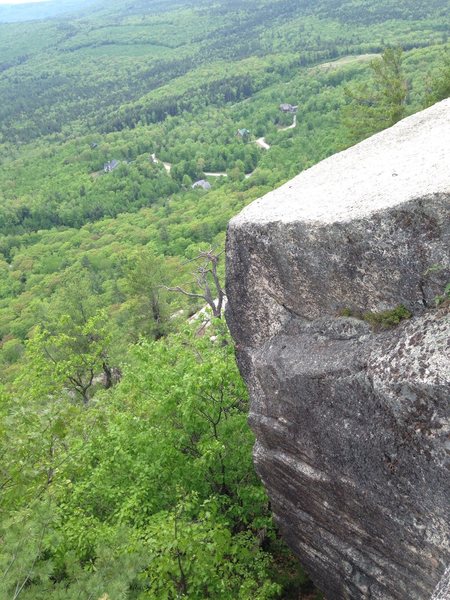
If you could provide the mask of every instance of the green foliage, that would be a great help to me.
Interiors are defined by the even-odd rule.
[[[399,325],[401,321],[412,317],[412,313],[403,305],[401,304],[392,309],[378,312],[362,312],[353,310],[348,308],[344,309],[340,312],[341,316],[358,318],[365,321],[376,331],[388,329]]]
[[[440,63],[433,73],[430,84],[430,88],[427,99],[427,104],[433,104],[433,103],[450,97],[450,49],[447,47],[445,52],[442,54],[442,58]]]
[[[114,531],[96,530],[95,546],[96,562],[80,562],[74,553],[65,555],[63,572],[61,562],[54,550],[64,537],[56,505],[47,498],[30,505],[29,510],[20,512],[1,526],[2,540],[2,547],[0,551],[0,594],[2,598],[20,598],[26,600],[45,600],[50,598],[56,600],[84,598],[137,598],[135,591],[141,587],[139,581],[140,574],[147,563],[144,557],[143,545],[132,539],[130,531],[123,527],[117,527]]]
[[[399,305],[391,310],[389,310],[378,312],[370,312],[364,313],[363,318],[366,321],[371,325],[374,330],[387,329],[397,326],[402,320],[411,318],[412,314],[404,305]]]
[[[372,73],[372,81],[346,90],[350,101],[343,114],[344,121],[355,141],[359,140],[381,130],[393,125],[405,116],[406,110],[406,101],[408,90],[406,80],[402,70],[402,50],[398,48],[388,48],[383,53],[381,58],[371,61],[370,66]]]
[[[26,579],[30,598],[59,598],[63,589],[70,599],[90,587],[90,593],[146,598],[201,598],[206,596],[267,599],[277,597],[281,587],[271,577],[271,557],[261,549],[261,535],[273,536],[267,500],[251,466],[252,436],[246,425],[247,393],[235,366],[233,348],[222,323],[218,321],[203,339],[190,330],[155,342],[141,342],[132,350],[131,362],[120,385],[108,392],[98,393],[86,408],[71,399],[57,383],[46,378],[42,355],[36,358],[42,334],[26,350],[32,368],[27,377],[31,385],[27,390],[19,386],[5,404],[4,426],[9,431],[2,449],[2,482],[8,493],[4,495],[2,509],[8,534],[4,539],[0,563],[9,574],[3,580],[4,590],[17,589]],[[19,532],[25,528],[31,543],[21,544]],[[67,381],[64,372],[58,381]]]
[[[442,294],[436,296],[435,301],[436,305],[439,306],[449,301],[450,299],[450,281],[445,287]]]
[[[209,597],[225,600],[232,598],[243,600],[268,600],[279,596],[280,589],[277,584],[267,579],[268,570],[270,563],[269,557],[260,550],[254,536],[245,531],[234,535],[221,521],[213,502],[206,502],[200,509],[191,501],[184,501],[178,505],[172,513],[160,513],[148,530],[149,566],[147,573],[148,592],[143,594],[142,598],[162,599],[183,597],[199,600]]]
[[[174,304],[170,305],[166,292],[162,286],[170,278],[169,269],[173,270],[178,266],[174,261],[173,265],[149,251],[142,251],[131,257],[124,271],[125,278],[121,286],[128,299],[122,306],[119,316],[120,323],[133,333],[156,339],[160,338],[169,332],[171,324],[171,314],[175,309]]]
[[[62,316],[56,325],[60,332],[56,334],[38,328],[28,343],[27,359],[29,370],[24,375],[23,382],[24,386],[28,386],[28,394],[38,397],[45,393],[54,395],[62,393],[66,390],[75,394],[84,404],[88,403],[93,393],[96,377],[102,370],[107,374],[109,367],[109,346],[111,339],[108,327],[108,320],[105,312],[99,312],[92,317],[84,319],[78,323],[67,315]],[[29,385],[31,378],[33,385]]]

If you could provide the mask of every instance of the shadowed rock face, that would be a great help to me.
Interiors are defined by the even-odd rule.
[[[450,314],[447,304],[434,309],[434,299],[450,280],[450,101],[445,101],[340,154],[326,160],[246,208],[230,223],[227,244],[227,320],[236,343],[239,366],[251,393],[250,423],[256,434],[255,466],[267,489],[282,533],[329,600],[353,599],[397,600],[426,600],[445,597],[448,590],[445,571],[450,559],[449,529],[450,455],[449,427],[450,371]],[[394,329],[375,333],[363,320],[338,316],[344,308],[356,312],[388,310],[403,303],[414,315]]]

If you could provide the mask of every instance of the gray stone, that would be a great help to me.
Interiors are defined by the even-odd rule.
[[[450,567],[448,567],[445,572],[441,580],[435,590],[430,600],[448,600],[450,597]]]
[[[320,163],[251,205],[230,222],[227,241],[227,320],[236,343],[239,366],[251,393],[250,423],[256,434],[255,466],[267,489],[282,533],[329,600],[353,599],[395,600],[427,600],[445,586],[444,573],[450,559],[449,526],[450,456],[450,318],[448,304],[434,309],[434,300],[450,279],[450,99],[410,118],[348,150]],[[363,320],[339,316],[344,308],[355,314],[390,309],[402,303],[414,316],[394,329],[375,332]]]

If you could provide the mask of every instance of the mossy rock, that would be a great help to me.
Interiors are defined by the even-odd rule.
[[[351,317],[366,321],[371,326],[374,331],[387,330],[399,325],[402,320],[411,318],[412,314],[402,303],[394,308],[385,311],[375,312],[362,312],[353,310],[349,308],[345,308],[340,311],[340,316],[347,317]]]

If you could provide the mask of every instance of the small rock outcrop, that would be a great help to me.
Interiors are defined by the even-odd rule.
[[[252,204],[230,222],[227,241],[227,320],[236,343],[239,366],[251,393],[250,423],[257,437],[254,452],[255,466],[267,489],[280,530],[328,600],[426,600],[443,597],[448,589],[450,492],[450,315],[448,301],[435,308],[435,300],[450,279],[450,100],[444,101],[349,149],[326,160]],[[413,315],[392,328],[386,328],[380,313],[402,305]]]

